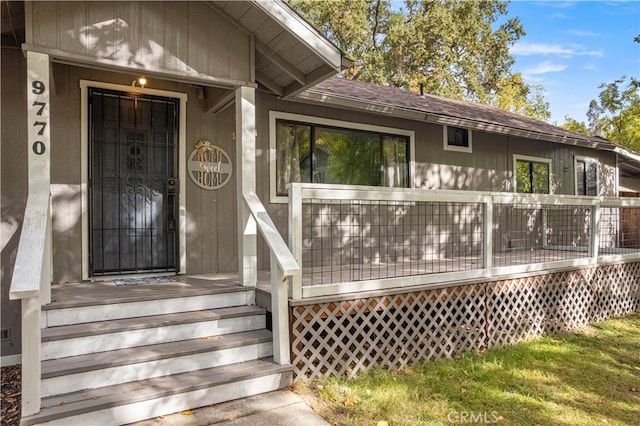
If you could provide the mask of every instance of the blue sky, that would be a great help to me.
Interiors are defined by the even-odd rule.
[[[551,123],[563,124],[565,114],[579,121],[587,121],[586,114],[590,101],[598,98],[600,84],[613,81],[624,75],[640,78],[640,45],[632,40],[640,34],[640,1],[515,1],[509,4],[508,17],[519,17],[527,34],[518,41],[509,51],[516,60],[513,70],[523,73],[526,83],[543,85],[545,89],[545,100],[550,103]]]

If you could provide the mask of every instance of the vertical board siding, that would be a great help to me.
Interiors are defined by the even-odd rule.
[[[48,2],[44,1],[31,4],[31,26],[29,26],[27,21],[26,41],[30,43],[29,36],[29,28],[31,31],[32,39],[32,43],[49,47],[59,47],[59,37],[60,33],[58,30],[60,23],[58,19],[59,15],[58,7],[58,3],[54,2]]]
[[[186,71],[186,65],[189,61],[188,57],[189,47],[189,29],[190,25],[189,18],[189,8],[184,6],[181,2],[164,2],[166,18],[166,30],[164,46],[169,55],[165,55],[165,68],[170,69],[175,69],[179,71]]]
[[[27,124],[26,80],[26,62],[21,50],[2,48],[1,74],[1,104],[0,127],[1,171],[0,182],[2,225],[0,229],[0,238],[2,249],[0,254],[2,282],[1,290],[2,304],[0,311],[0,328],[9,330],[9,339],[1,341],[0,350],[3,356],[19,354],[21,350],[21,304],[19,300],[9,301],[9,292],[18,245],[27,197],[28,175],[26,139]]]
[[[202,8],[206,7],[202,5],[192,5],[188,10],[189,14],[188,43],[188,65],[197,70],[207,70],[209,58],[209,44],[208,39],[209,35],[208,24],[208,13]]]
[[[249,81],[251,77],[250,50],[249,36],[219,14],[215,8],[203,2],[138,2],[102,1],[98,2],[39,2],[31,4],[31,35],[27,37],[27,42],[33,45],[98,59],[121,66],[129,66],[137,70],[169,71],[232,80]]]
[[[141,27],[140,37],[141,45],[137,52],[136,59],[137,63],[142,64],[151,60],[155,68],[162,68],[166,65],[167,48],[165,42],[167,28],[165,24],[164,2],[149,2],[145,1],[140,3]]]
[[[88,10],[87,3],[83,2],[71,2],[65,9],[65,13],[58,15],[59,28],[84,28],[87,26],[88,18]],[[58,45],[60,49],[72,53],[86,55],[88,52],[86,48],[75,39],[67,32],[61,32],[59,35],[59,41]]]
[[[116,2],[116,19],[129,24],[123,25],[119,30],[119,34],[116,41],[118,46],[117,61],[124,64],[134,63],[137,59],[134,55],[134,52],[138,52],[141,47],[140,23],[142,19],[140,8],[140,3],[134,3]]]

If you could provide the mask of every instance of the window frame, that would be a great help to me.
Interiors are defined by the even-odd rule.
[[[517,162],[520,161],[533,162],[540,163],[544,163],[548,164],[549,171],[548,182],[549,191],[548,194],[553,194],[552,179],[553,174],[552,171],[552,165],[553,163],[551,159],[539,157],[516,154],[513,154],[512,172],[513,180],[512,178],[513,192],[515,193],[519,193],[517,190]],[[533,192],[528,193],[522,193],[525,194],[536,194]]]
[[[443,149],[446,151],[451,151],[468,153],[472,153],[472,130],[464,127],[448,125],[443,125]],[[448,131],[449,127],[454,128],[465,130],[467,131],[468,141],[468,146],[450,145],[448,138]]]
[[[409,188],[415,188],[415,131],[406,129],[394,128],[355,122],[350,122],[313,116],[290,113],[278,111],[269,111],[269,165],[270,199],[270,203],[288,203],[288,196],[281,195],[277,195],[276,182],[276,167],[277,151],[276,147],[277,129],[276,124],[278,120],[298,122],[301,124],[305,124],[330,127],[340,129],[370,132],[407,137],[409,141],[408,165],[409,171]]]
[[[596,158],[576,155],[574,157],[574,194],[580,196],[599,196],[600,192],[600,163]],[[586,195],[587,186],[585,181],[585,194],[578,194],[578,177],[577,173],[578,171],[577,166],[578,162],[585,162],[585,175],[589,164],[595,164],[596,170],[595,180],[596,184],[596,195]]]

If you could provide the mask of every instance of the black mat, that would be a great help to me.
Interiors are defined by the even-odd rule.
[[[114,282],[116,286],[136,285],[143,284],[152,284],[161,283],[176,282],[175,277],[171,276],[161,276],[159,277],[153,277],[131,278],[115,279]]]

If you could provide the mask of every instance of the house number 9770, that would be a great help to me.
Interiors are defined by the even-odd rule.
[[[42,81],[36,80],[32,82],[32,93],[36,95],[41,95],[45,92],[46,88],[45,84]],[[32,149],[35,154],[40,155],[44,154],[46,151],[46,146],[44,142],[40,141],[35,141],[32,146]],[[34,101],[32,105],[33,107],[37,108],[36,115],[41,117],[47,105],[46,102]],[[42,136],[44,133],[48,123],[45,121],[34,121],[33,126],[37,128],[39,127],[37,135]]]

